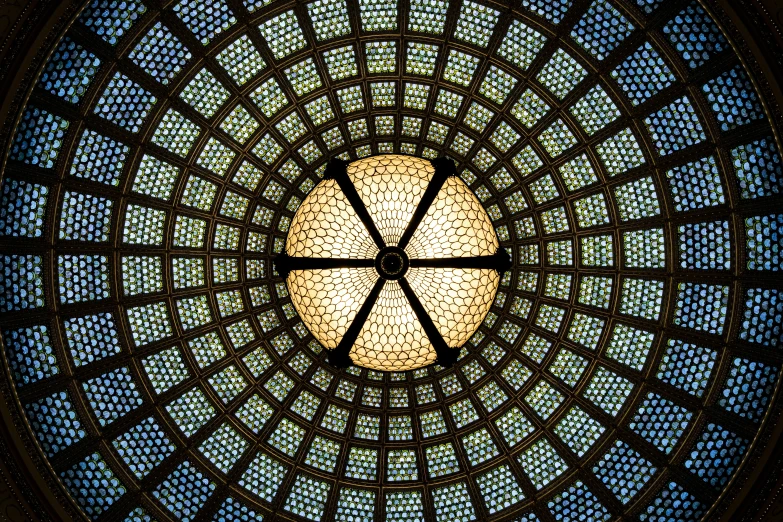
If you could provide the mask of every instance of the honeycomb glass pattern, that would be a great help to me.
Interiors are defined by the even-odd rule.
[[[336,179],[327,179],[319,183],[302,203],[293,219],[286,242],[286,254],[296,258],[373,260],[380,250]],[[497,249],[498,242],[486,213],[468,187],[458,177],[449,177],[443,183],[405,249],[409,259],[460,258],[493,255]],[[355,162],[347,167],[345,182],[351,183],[386,245],[400,242],[435,170],[427,161],[408,157],[388,155]],[[486,316],[499,284],[497,272],[493,270],[449,268],[411,268],[406,279],[448,347],[458,348],[471,337]],[[373,268],[291,270],[287,280],[292,301],[309,330],[326,349],[337,349],[379,279]],[[350,351],[353,361],[361,366],[384,370],[409,370],[434,362],[435,354],[432,343],[403,292],[394,281],[385,281]]]

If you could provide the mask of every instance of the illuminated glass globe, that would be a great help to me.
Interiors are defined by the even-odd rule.
[[[309,330],[330,353],[330,361],[337,366],[356,365],[378,370],[410,370],[436,362],[449,367],[456,360],[459,349],[482,323],[495,297],[500,275],[511,263],[500,245],[487,213],[471,190],[455,174],[454,163],[445,159],[431,161],[400,155],[381,155],[349,164],[336,159],[329,164],[325,178],[305,199],[294,216],[286,242],[286,253],[275,260],[279,272],[285,277],[293,303]]]

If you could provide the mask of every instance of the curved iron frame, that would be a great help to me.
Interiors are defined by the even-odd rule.
[[[13,390],[5,378],[0,386],[0,391],[6,399],[7,404],[13,408],[12,416],[16,425],[16,429],[22,436],[24,440],[24,450],[32,457],[49,487],[56,492],[58,499],[62,501],[62,505],[67,505],[70,512],[75,516],[79,516],[78,510],[63,490],[56,478],[57,470],[62,470],[68,462],[73,462],[78,456],[94,450],[95,446],[103,440],[109,440],[113,435],[118,433],[128,426],[130,422],[137,420],[141,414],[148,414],[159,409],[159,403],[151,404],[147,402],[146,407],[140,410],[137,415],[130,416],[117,422],[108,429],[101,429],[102,437],[95,428],[91,426],[89,437],[70,451],[68,456],[55,461],[51,461],[40,456],[34,440],[30,434],[21,405],[25,400],[37,394],[31,390],[27,390],[18,395],[17,390]],[[781,409],[777,391],[770,406],[767,420],[759,433],[759,436],[751,453],[743,464],[732,483],[718,495],[713,491],[697,487],[699,480],[685,470],[680,460],[672,463],[671,471],[678,480],[682,480],[685,485],[695,488],[695,492],[709,505],[714,505],[710,513],[719,516],[725,512],[726,506],[734,502],[736,495],[743,492],[743,485],[748,486],[756,479],[752,465],[759,464],[759,456],[763,453],[765,444],[776,441],[778,437],[777,431],[773,433],[775,420],[780,419]],[[49,50],[47,46],[57,41],[55,31],[45,39],[43,50],[38,53],[33,60],[33,65],[29,67],[25,65],[17,77],[22,78],[17,96],[10,95],[8,99],[14,98],[9,105],[10,117],[5,120],[7,122],[4,128],[0,130],[0,140],[7,145],[9,137],[14,127],[14,122],[20,111],[32,87],[37,70],[37,66],[43,63]],[[67,150],[73,145],[72,140],[75,129],[82,128],[83,122],[86,122],[110,136],[115,136],[121,139],[126,139],[135,144],[146,140],[143,135],[136,137],[129,136],[119,130],[88,114],[82,114],[81,110],[67,105],[40,91],[35,91],[32,98],[47,107],[55,107],[67,114],[78,114],[82,121],[77,123],[69,133],[70,137],[64,146],[63,150]],[[677,397],[693,407],[705,412],[712,418],[718,418],[739,432],[751,436],[757,433],[755,427],[732,416],[721,412],[714,405],[715,393],[727,377],[725,364],[716,368],[710,389],[709,396],[702,401],[691,400],[686,396]],[[715,63],[709,65],[708,70],[701,70],[695,75],[678,66],[677,77],[683,80],[683,84],[679,84],[658,96],[652,105],[658,106],[663,105],[681,95],[686,90],[692,89],[698,81],[714,71],[719,71],[734,60],[726,54]],[[719,21],[723,22],[734,42],[744,53],[740,53],[740,60],[748,59],[752,71],[762,86],[766,86],[768,81],[774,82],[774,76],[766,80],[763,76],[767,71],[757,65],[747,49],[746,43],[742,41],[743,35],[731,26],[731,21],[720,10],[720,6],[724,4],[716,0],[702,0],[703,3],[717,11]],[[630,507],[620,505],[606,489],[600,481],[591,480],[588,472],[580,471],[583,467],[588,466],[593,459],[575,461],[569,458],[569,464],[577,466],[576,475],[587,481],[594,494],[614,513],[636,513],[640,506]],[[113,515],[117,515],[121,510],[133,505],[132,502],[140,502],[142,491],[146,491],[170,470],[172,463],[184,455],[189,455],[187,450],[180,449],[176,454],[177,458],[162,464],[159,469],[154,472],[154,477],[149,477],[141,486],[141,491],[136,488],[133,492],[129,492],[121,502],[112,506]],[[718,280],[726,280],[731,279],[732,283],[736,289],[740,289],[745,281],[752,283],[762,283],[776,288],[780,288],[780,279],[774,274],[765,276],[756,274],[749,277],[741,268],[736,270],[740,273],[724,274],[719,274],[713,271],[704,271],[702,275],[706,278],[714,277]],[[43,310],[30,313],[18,314],[4,319],[6,325],[28,324],[33,321],[52,320],[56,324],[57,319],[63,313],[61,307],[54,303],[51,310]],[[199,515],[205,519],[217,508],[216,500],[223,494],[231,490],[222,477],[210,467],[209,463],[202,462],[201,467],[218,485],[218,489],[205,507]],[[741,139],[747,139],[747,136],[758,136],[763,132],[763,126],[751,125],[737,132],[728,133],[722,137],[713,138],[713,143],[719,143],[723,147],[731,143],[736,143]],[[763,211],[776,208],[774,202],[743,202],[739,201],[733,187],[728,187],[732,200],[735,204],[739,203],[739,208],[734,207],[740,214],[745,215],[756,210]],[[714,214],[710,211],[696,211],[685,218],[672,213],[668,207],[663,210],[661,219],[652,220],[648,223],[666,223],[666,227],[675,225],[688,219],[693,219]],[[744,354],[752,357],[779,363],[781,359],[780,354],[761,350],[745,344],[738,346],[732,346],[733,353]],[[619,430],[624,436],[637,442],[641,442],[638,438],[634,438],[633,433],[618,425],[610,419],[601,417],[599,411],[590,410],[590,404],[582,401],[574,394],[581,407],[596,415],[604,422],[608,422],[611,427]],[[590,2],[586,1],[581,1],[574,4],[574,12],[568,15],[568,23],[562,22],[559,28],[546,28],[547,34],[555,34],[559,31],[570,29],[570,23],[575,20],[574,16],[578,16]],[[660,11],[645,24],[645,28],[659,29],[661,25],[673,11],[672,7],[663,6],[664,11]],[[666,165],[684,161],[686,158],[696,158],[698,154],[704,153],[709,147],[697,147],[690,151],[686,151],[675,159],[670,158],[665,161],[659,161],[658,165]],[[0,243],[9,248],[15,249],[20,248],[26,252],[32,251],[37,252],[47,249],[47,245],[36,246],[25,244],[12,240],[3,239]],[[538,505],[542,498],[544,503],[550,493],[546,493],[542,496],[538,495],[533,487],[523,479],[521,486],[529,499],[539,499],[533,504]],[[149,300],[149,296],[131,297],[124,297],[114,300],[112,304],[119,310],[121,306],[143,302]],[[182,24],[174,17],[165,19],[172,22],[174,26],[173,30],[179,36],[190,43],[194,42],[193,36],[183,29]],[[72,369],[66,368],[66,374],[50,382],[45,383],[45,388],[49,389],[53,386],[59,386],[66,382],[70,382],[74,377]],[[674,390],[662,388],[654,378],[654,373],[645,373],[651,380],[646,380],[643,388],[657,390],[671,395]],[[169,89],[164,89],[147,79],[141,79],[142,83],[156,93],[165,96],[174,89],[176,89],[176,85],[172,84]],[[656,462],[666,463],[669,459],[656,458],[656,449],[643,445],[638,447],[642,453]],[[68,308],[66,313],[71,314],[90,311],[97,308],[92,304],[87,303],[80,305],[75,305]],[[782,120],[778,110],[770,98],[768,89],[763,94],[767,95],[766,102],[772,103],[772,107],[767,110],[772,112],[771,117],[774,124],[779,124]],[[216,426],[215,422],[210,424],[202,429],[202,433],[191,441],[180,441],[188,447],[195,447],[203,438],[203,432]],[[45,242],[50,246],[57,243],[52,227],[52,221],[49,221],[45,232]],[[671,279],[674,270],[673,280],[667,284],[676,284],[676,280],[681,279],[681,273],[677,276],[677,267],[670,262],[673,260],[668,260],[666,265],[672,267],[666,274],[667,279]],[[198,121],[201,121],[197,115],[178,100],[172,100],[171,103]],[[113,60],[121,53],[121,49],[116,50],[117,54],[103,46],[101,55],[108,60]],[[56,25],[58,31],[66,26],[73,19],[70,15],[76,13],[75,9],[69,12],[69,16],[63,17]],[[192,48],[200,58],[205,58],[208,65],[212,65],[211,51],[203,55],[204,51],[196,46]],[[649,485],[648,491],[640,497],[642,500],[649,499],[661,485],[656,483]],[[483,512],[476,492],[470,482],[468,481],[472,496],[476,502],[476,507],[480,517]],[[12,165],[6,168],[6,173],[12,176],[18,176],[23,174],[18,166]],[[12,53],[13,57],[19,57],[28,49],[20,49],[21,43],[13,45]],[[707,339],[702,335],[695,333],[688,338],[705,341],[708,345],[714,342],[717,346],[718,341]],[[602,64],[597,72],[603,77],[614,63],[613,58],[611,63]],[[359,143],[374,143],[378,141],[392,141],[399,143],[399,138],[391,138],[387,140],[381,140],[373,138],[359,140]],[[64,175],[61,179],[64,188],[80,186],[69,179]],[[297,458],[288,459],[284,457],[279,457],[291,465],[299,466],[302,459],[301,455]],[[138,35],[141,27],[134,27],[131,34],[123,44],[124,46]],[[121,67],[133,73],[134,66],[126,60],[121,60]],[[472,93],[476,89],[464,89],[449,85],[449,89],[468,94]],[[751,0],[738,0],[751,11],[756,7]],[[448,17],[448,27],[452,26],[455,18],[455,10],[451,8]],[[491,151],[493,146],[487,141],[488,133],[482,133],[479,138],[480,143],[487,143]],[[86,35],[80,29],[76,28],[78,36],[88,41],[94,41],[90,35]],[[716,123],[707,115],[711,136],[717,136],[717,132],[712,133]],[[655,326],[655,332],[672,332],[670,326]],[[734,327],[724,336],[731,342],[736,331],[736,321]],[[247,454],[237,463],[237,468],[244,468],[248,461]],[[254,14],[254,18],[267,16],[268,9],[262,9]],[[461,469],[469,469],[464,458],[458,451]],[[423,117],[430,117],[434,120],[445,120],[442,116],[433,115],[431,110]],[[465,475],[460,475],[453,478],[439,479],[438,483],[449,483]],[[635,35],[622,46],[626,49],[638,40]],[[333,512],[335,502],[332,498],[326,510],[327,515]],[[544,302],[550,301],[539,291],[534,299]],[[424,114],[401,109],[395,112],[406,114],[410,112],[418,117]],[[43,175],[35,169],[27,169],[40,179],[44,179]],[[112,189],[106,189],[107,195],[120,195],[119,191]],[[221,42],[232,37],[232,32],[228,32],[221,36]],[[80,413],[90,417],[84,405],[79,405]],[[572,156],[572,152],[552,163],[557,164]],[[54,343],[57,343],[58,354],[62,355],[61,340],[57,339]],[[85,376],[89,373],[83,370],[75,374],[76,379]],[[693,435],[688,440],[681,443],[683,447],[693,444]],[[297,5],[296,9],[301,17],[304,12],[304,5]],[[654,366],[660,359],[660,351],[652,357]],[[100,369],[106,368],[97,366],[89,369],[90,376]],[[487,1],[493,5],[497,5],[506,10],[505,3]],[[614,371],[623,374],[622,368],[616,367],[607,362]],[[426,507],[426,512],[431,513],[432,507],[425,497]],[[635,109],[630,114],[634,119],[642,113]],[[150,122],[157,121],[157,117],[150,117],[146,129],[151,128]],[[232,7],[241,5],[235,0],[227,0]],[[506,311],[501,311],[501,319],[507,317],[513,319]],[[436,392],[440,401],[445,400],[436,385]],[[240,19],[240,26],[247,21],[248,17],[244,14]],[[271,506],[275,508],[281,506],[279,497]],[[310,28],[305,28],[308,40],[312,40]],[[418,383],[427,383],[431,382],[429,377],[415,382]],[[348,1],[353,14],[356,9],[353,1]],[[284,489],[290,486],[291,476],[281,488]],[[309,386],[305,377],[299,385],[303,387]],[[155,345],[143,353],[151,353],[153,349],[157,349],[160,345]],[[572,93],[576,96],[584,93],[579,88]],[[547,509],[539,510],[536,506],[535,510],[546,516]],[[428,143],[429,146],[439,150],[444,147]],[[479,68],[478,76],[485,69],[486,65],[482,64]],[[638,275],[645,275],[639,270],[632,270],[631,273]],[[639,401],[634,397],[629,400],[629,404],[635,404]],[[218,70],[212,70],[223,79],[225,75]],[[464,105],[457,120],[461,121],[461,116],[464,115],[465,109]],[[502,206],[501,196],[504,194],[494,194],[499,202]],[[517,464],[511,460],[510,466],[518,471]],[[521,397],[522,393],[518,391],[512,394],[513,397]],[[112,226],[119,226],[116,214]],[[147,200],[142,196],[134,196],[135,200]],[[47,277],[51,275],[51,267],[47,265]],[[529,413],[524,404],[520,400],[520,407]],[[567,113],[563,113],[568,123],[570,122],[570,117]],[[75,392],[75,385],[68,384],[70,390]],[[492,431],[492,422],[487,422],[487,428]],[[155,513],[163,519],[167,518],[166,514]],[[357,403],[352,407],[361,410],[362,406]],[[530,269],[541,271],[541,267],[538,265]],[[285,409],[287,405],[291,405],[288,399],[281,409]],[[670,304],[664,303],[664,311],[669,309]],[[145,391],[145,401],[149,401],[150,396]],[[517,512],[507,514],[509,518],[516,516]],[[544,118],[542,125],[550,119],[551,115]],[[182,79],[189,77],[190,73],[183,73]],[[171,157],[178,165],[183,163],[179,160]],[[336,42],[326,42],[328,46],[336,45]],[[605,231],[606,227],[592,230],[595,231]],[[466,475],[470,476],[479,471],[474,470]],[[581,194],[569,194],[570,198],[576,197]],[[282,65],[278,64],[274,69],[279,71]],[[249,350],[244,350],[237,355],[244,355]],[[336,387],[332,382],[331,392],[335,391]],[[534,417],[531,417],[537,425],[540,421]],[[352,381],[353,379],[350,375],[346,375],[347,380]],[[643,147],[647,149],[650,143],[646,142]],[[376,506],[377,513],[381,513],[381,508]],[[672,53],[664,51],[670,59]],[[738,255],[737,259],[739,265],[742,257]],[[124,352],[121,357],[127,358],[128,354]],[[311,388],[314,393],[320,393],[317,389]],[[563,42],[568,45],[567,38],[563,38]],[[344,131],[345,126],[341,121],[340,125]],[[401,5],[407,5],[406,1],[402,0]],[[546,52],[552,49],[549,43]],[[578,347],[569,346],[577,351],[579,351]],[[217,418],[221,420],[226,417],[221,415]],[[171,13],[164,13],[163,17],[171,15]],[[676,253],[676,245],[667,245],[675,248],[674,252]],[[178,393],[182,389],[178,389],[171,393]],[[244,30],[244,26],[241,30],[238,25],[236,31]],[[257,35],[252,35],[253,39],[258,39]],[[752,42],[746,42],[752,46],[756,44]],[[29,54],[30,58],[34,54],[35,50]],[[558,445],[558,449],[568,449]],[[168,394],[165,399],[166,401],[172,394]],[[145,23],[149,20],[149,16],[145,18]],[[149,252],[158,252],[151,248]],[[109,460],[113,459],[113,455],[109,455]],[[592,137],[591,142],[596,140],[596,137]],[[285,208],[278,209],[285,213]],[[436,69],[440,71],[442,64]],[[437,439],[429,439],[434,443]],[[214,119],[219,120],[220,114]],[[624,117],[625,124],[629,121]],[[50,220],[52,215],[56,213],[51,211]],[[542,246],[544,241],[539,238]],[[467,396],[473,395],[472,390]],[[248,22],[247,27],[253,27]],[[62,332],[56,332],[58,337]],[[307,444],[307,438],[302,444]],[[232,86],[232,93],[236,90]],[[456,129],[452,129],[452,136]],[[542,210],[541,206],[535,210]],[[448,417],[445,422],[450,423]],[[699,432],[695,428],[692,432]],[[273,6],[269,9],[278,9]],[[619,248],[616,242],[615,249]],[[327,397],[330,393],[324,392]],[[179,440],[176,434],[172,435]],[[153,7],[157,9],[158,3]],[[355,26],[352,31],[357,31]],[[90,91],[95,91],[93,86]],[[120,333],[125,336],[125,331]],[[555,415],[555,420],[560,416]],[[233,480],[234,475],[228,480]],[[487,51],[487,57],[491,54]],[[383,114],[386,111],[378,111]],[[663,275],[659,271],[658,276]],[[168,294],[172,294],[170,288]],[[275,305],[279,304],[275,299]],[[622,320],[628,320],[625,316]],[[701,419],[697,425],[703,422]],[[417,444],[413,442],[407,445]],[[342,465],[340,460],[338,467]],[[435,87],[439,84],[434,82]],[[488,336],[491,331],[487,330]],[[475,49],[470,51],[476,53]],[[735,299],[733,305],[738,301]],[[362,381],[358,380],[361,386]],[[218,43],[219,47],[223,43]],[[0,70],[0,75],[4,74]],[[437,77],[440,72],[436,72]],[[283,88],[288,90],[288,86]],[[726,158],[721,158],[723,162]],[[217,217],[215,212],[213,217]],[[604,274],[609,273],[604,270]],[[612,312],[610,316],[615,316]],[[511,393],[511,389],[506,391]],[[527,506],[522,506],[527,510]],[[654,38],[659,37],[655,34]],[[569,212],[570,208],[566,205]],[[723,343],[724,339],[719,341]],[[491,128],[492,124],[487,127]],[[292,147],[289,152],[293,151]],[[351,34],[359,34],[354,32]],[[309,126],[309,122],[305,123]],[[619,227],[611,227],[614,229]],[[455,433],[459,432],[451,430]],[[399,123],[399,116],[397,122]]]

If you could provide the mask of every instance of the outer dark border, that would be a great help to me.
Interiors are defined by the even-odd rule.
[[[0,159],[0,174],[3,169],[13,130],[40,68],[56,43],[78,13],[82,0],[0,0]],[[39,451],[19,406],[8,373],[3,369],[0,379],[0,498],[0,522],[67,520],[83,520],[84,516],[71,500]],[[729,36],[741,60],[751,72],[776,133],[783,125],[783,0],[701,0]],[[707,520],[744,521],[778,521],[783,519],[783,407],[783,385],[779,383],[763,426],[737,474],[707,516]]]
[[[765,111],[774,125],[772,130],[780,144],[783,125],[783,7],[783,0],[701,0],[728,36],[742,62],[751,73],[756,87],[762,95]],[[754,522],[775,522],[783,520],[783,392],[780,381],[762,427],[753,443],[753,450],[746,455],[741,467],[707,516],[706,520]]]
[[[0,122],[0,178],[5,168],[5,163],[14,129],[41,67],[84,3],[79,0],[0,0]],[[84,516],[65,491],[39,450],[26,422],[7,371],[4,367],[0,376],[0,416],[2,420],[0,427],[0,522],[84,520]]]

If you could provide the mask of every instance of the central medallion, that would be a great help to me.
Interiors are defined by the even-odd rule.
[[[475,195],[456,174],[454,163],[448,159],[426,160],[402,155],[381,155],[348,164],[338,159],[329,162],[323,179],[302,202],[290,225],[284,253],[275,258],[275,268],[285,279],[293,305],[316,340],[329,351],[329,362],[339,368],[354,364],[377,370],[397,371],[414,369],[434,363],[449,367],[458,359],[459,349],[479,327],[494,300],[502,272],[510,267],[509,257],[500,245],[487,213]]]
[[[405,251],[395,246],[388,246],[380,250],[376,258],[375,268],[380,276],[387,280],[397,280],[404,276],[408,269],[409,265],[409,261]]]

